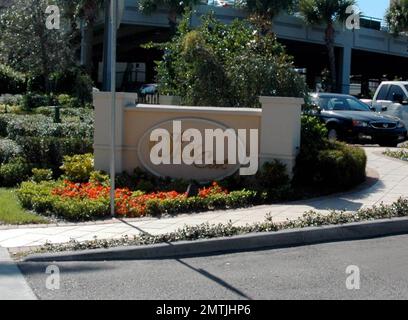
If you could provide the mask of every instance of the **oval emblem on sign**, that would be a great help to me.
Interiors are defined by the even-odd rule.
[[[138,149],[138,156],[140,161],[144,168],[154,175],[162,177],[167,177],[204,182],[219,180],[232,175],[239,170],[240,166],[237,155],[235,162],[230,160],[234,158],[231,154],[239,152],[238,150],[246,150],[245,146],[235,133],[235,140],[233,130],[228,128],[224,125],[213,121],[197,118],[179,118],[181,119],[169,120],[161,123],[148,130],[142,137],[139,142]]]

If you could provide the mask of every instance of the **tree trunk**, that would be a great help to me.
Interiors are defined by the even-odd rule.
[[[41,15],[43,14],[41,10],[41,6],[39,4],[35,7],[33,9],[38,18],[35,20],[39,22],[37,22],[34,27],[35,33],[38,39],[40,48],[39,55],[40,63],[40,67],[43,78],[43,83],[46,94],[51,92],[50,79],[49,80],[50,74],[50,70],[49,61],[47,53],[50,48],[47,48],[48,42],[47,36],[45,28],[45,19],[41,19]],[[37,1],[34,5],[38,3]]]
[[[86,70],[89,75],[92,75],[93,65],[93,50],[94,28],[94,23],[92,22],[88,22],[85,27],[84,34],[84,59],[83,63]]]
[[[336,92],[338,91],[337,84],[337,79],[336,60],[334,44],[334,35],[335,31],[333,27],[333,23],[331,21],[327,26],[325,34],[325,39],[326,45],[328,52],[329,63],[331,80],[331,91]]]

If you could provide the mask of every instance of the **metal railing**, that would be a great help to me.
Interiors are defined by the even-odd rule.
[[[159,93],[155,93],[153,94],[138,94],[137,97],[137,104],[160,104],[160,102]]]

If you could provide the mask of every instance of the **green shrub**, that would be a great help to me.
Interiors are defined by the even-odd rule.
[[[0,185],[4,187],[14,187],[29,178],[31,170],[30,166],[25,159],[21,158],[16,158],[8,163],[4,164],[0,166]]]
[[[53,173],[51,169],[41,169],[35,168],[33,169],[32,170],[32,181],[39,183],[42,182],[47,181],[51,181],[53,178]]]
[[[55,198],[52,194],[52,190],[58,186],[60,186],[58,182],[50,181],[52,182],[43,182],[39,183],[33,182],[23,182],[20,187],[17,191],[17,196],[22,206],[28,210],[33,210],[41,214],[52,214],[53,206],[53,202]]]
[[[327,128],[325,124],[318,118],[314,116],[307,115],[303,115],[301,119],[301,145],[302,149],[308,152],[309,154],[314,152],[317,150],[321,150],[326,148],[329,146],[329,142],[327,138],[328,134]]]
[[[23,110],[27,111],[31,111],[39,107],[49,106],[53,106],[56,105],[56,99],[51,95],[41,94],[29,92],[25,94],[24,94],[22,98],[22,106]]]
[[[257,203],[258,197],[257,191],[241,190],[232,192],[226,195],[224,194],[219,194],[211,195],[207,198],[202,198],[198,196],[193,197],[172,199],[160,200],[156,199],[148,201],[146,205],[146,211],[149,216],[160,216],[164,214],[171,215],[175,215],[184,213],[203,212],[201,211],[241,208],[251,206]]]
[[[277,160],[264,164],[259,170],[255,176],[242,176],[238,173],[219,182],[220,185],[224,188],[231,191],[245,189],[257,191],[260,197],[257,201],[261,202],[266,201],[284,200],[289,199],[292,194],[291,186],[291,182],[286,165]]]
[[[25,76],[21,73],[15,71],[11,68],[5,65],[0,64],[0,94],[6,94],[4,93],[13,94],[19,94],[25,92],[26,88],[26,81]]]
[[[45,107],[40,107],[36,108],[35,113],[35,114],[42,115],[47,117],[51,117],[53,116],[55,111],[54,108],[55,107],[43,106]]]
[[[0,137],[6,137],[8,136],[8,132],[7,129],[9,121],[10,121],[13,119],[13,115],[9,114],[0,114]]]
[[[84,112],[83,116],[68,116],[63,119],[63,123],[54,123],[53,118],[51,117],[40,114],[28,115],[0,115],[0,134],[8,137],[11,139],[15,139],[19,137],[31,136],[40,137],[55,137],[62,138],[66,137],[93,138],[94,122],[92,114],[88,112]],[[41,110],[45,110],[43,107]]]
[[[88,182],[94,169],[94,161],[93,154],[85,154],[83,155],[65,156],[63,162],[61,169],[64,173],[64,177],[70,181],[75,182]]]
[[[78,103],[76,106],[84,105],[88,103],[92,103],[92,97],[93,81],[89,76],[84,70],[80,68],[74,67],[69,70],[65,70],[62,72],[56,72],[52,74],[50,79],[53,84],[54,89],[56,93],[61,94],[66,94],[71,96],[75,98]]]
[[[7,106],[13,106],[15,107],[20,105],[22,100],[22,95],[20,94],[16,94],[12,95],[7,95],[2,97],[2,101],[1,103]]]
[[[349,146],[343,143],[330,143],[328,148],[318,151],[316,158],[311,158],[303,153],[300,154],[297,161],[294,180],[296,184],[306,186],[313,186],[330,191],[334,189],[339,191],[348,189],[364,181],[366,177],[366,168],[367,158],[363,149],[357,147]]]
[[[278,200],[283,198],[284,194],[288,192],[290,188],[290,182],[291,182],[286,165],[283,164],[277,160],[273,162],[264,164],[256,176],[257,185],[256,190],[266,192],[271,200]],[[250,188],[249,184],[247,187]]]
[[[18,144],[14,141],[9,139],[0,139],[0,164],[2,163],[6,163],[15,158],[21,154],[21,149]]]
[[[57,216],[62,217],[68,220],[73,221],[81,221],[100,218],[106,217],[110,214],[109,203],[109,199],[103,199],[93,200],[85,199],[72,201],[71,199],[67,199],[61,198],[56,197],[52,204],[52,212]]]
[[[67,108],[78,108],[81,106],[80,101],[76,98],[66,94],[62,94],[58,96],[57,99],[59,106]]]
[[[314,178],[314,182],[323,186],[338,187],[341,189],[347,189],[363,182],[366,177],[366,170],[367,158],[363,149],[346,145],[347,144],[337,143],[334,150],[325,150],[320,152],[317,161],[319,164],[318,170]]]
[[[84,154],[93,152],[93,139],[75,138],[38,137],[19,137],[15,140],[19,145],[28,162],[34,164],[38,167],[47,167],[53,169],[56,174],[57,174],[65,156],[72,156],[76,154]]]
[[[346,190],[364,181],[366,176],[366,165],[367,159],[364,150],[360,148],[349,146],[343,143],[338,143],[330,142],[327,138],[327,130],[325,124],[316,117],[309,115],[304,115],[302,118],[301,141],[301,149],[297,158],[293,182],[296,187],[311,187],[323,190],[326,192]]]
[[[110,185],[110,176],[100,171],[92,171],[90,175],[90,177],[89,182],[94,183],[95,183],[102,185]]]
[[[164,191],[176,191],[180,193],[186,192],[191,182],[181,179],[177,179],[157,177],[147,172],[140,169],[141,168],[136,168],[132,174],[125,172],[116,176],[116,183],[117,187],[122,188],[128,188],[132,190],[140,190],[145,192]]]

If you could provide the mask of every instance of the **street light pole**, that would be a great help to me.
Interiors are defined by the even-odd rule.
[[[111,183],[110,198],[110,202],[111,216],[114,217],[115,215],[115,188],[116,166],[116,57],[117,35],[117,23],[118,1],[114,0],[110,0],[110,9],[111,23],[110,34],[111,40],[110,42],[112,47],[111,50],[110,62],[111,66],[111,95],[112,99],[111,104],[111,162],[110,175]]]

